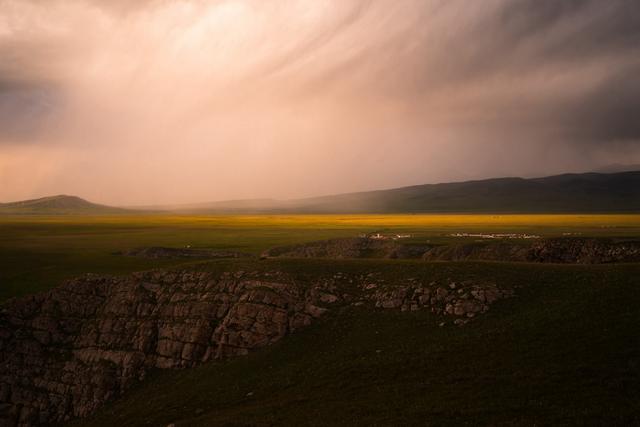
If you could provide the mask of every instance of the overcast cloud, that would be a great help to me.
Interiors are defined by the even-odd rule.
[[[246,198],[286,198],[496,176],[529,176],[588,170],[611,163],[640,163],[640,3],[634,0],[445,0],[352,1],[346,0],[180,0],[117,1],[97,0],[0,0],[0,202],[66,192],[109,204],[175,203]]]

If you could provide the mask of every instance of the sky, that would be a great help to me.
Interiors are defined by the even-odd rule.
[[[611,164],[640,163],[640,1],[631,0],[135,0],[0,0],[0,202],[58,194],[74,194],[96,202],[120,205],[172,204],[248,198],[293,198],[421,184],[505,176],[538,176],[592,170]]]

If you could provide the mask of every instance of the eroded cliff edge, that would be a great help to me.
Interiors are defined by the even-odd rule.
[[[301,281],[281,272],[249,272],[219,273],[184,271],[175,272],[157,271],[135,274],[127,277],[83,276],[48,292],[11,301],[3,305],[0,316],[0,425],[37,425],[61,423],[72,418],[86,416],[145,376],[151,368],[187,368],[211,360],[246,354],[253,349],[267,345],[303,328],[329,311],[364,305],[381,309],[416,310],[427,309],[449,318],[459,326],[487,311],[492,303],[514,293],[490,283],[424,283],[414,280],[388,284],[374,273],[355,277],[339,273],[308,281]]]

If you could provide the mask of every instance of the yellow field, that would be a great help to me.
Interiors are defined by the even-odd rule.
[[[65,215],[53,216],[0,216],[0,224],[18,223],[61,224],[114,224],[185,225],[189,224],[196,225],[254,227],[258,226],[315,227],[343,225],[359,227],[459,227],[494,226],[517,227],[527,226],[538,227],[587,227],[606,228],[625,227],[640,228],[640,214],[516,214],[498,215],[476,214],[387,214],[379,215],[373,214],[287,215],[120,215],[98,216]]]
[[[363,233],[398,233],[411,234],[413,240],[429,239],[431,242],[461,238],[450,235],[458,233],[515,233],[548,236],[640,237],[640,215],[457,215],[198,215],[138,215],[76,216],[66,215],[41,217],[35,216],[0,217],[0,248],[30,246],[46,247],[51,245],[88,250],[92,248],[125,249],[130,247],[151,245],[232,248],[255,252],[277,245],[337,237],[353,237]]]

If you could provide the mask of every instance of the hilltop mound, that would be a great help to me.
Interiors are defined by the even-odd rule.
[[[124,209],[93,203],[76,196],[62,195],[53,196],[0,204],[0,214],[91,214],[112,213],[127,212]]]

